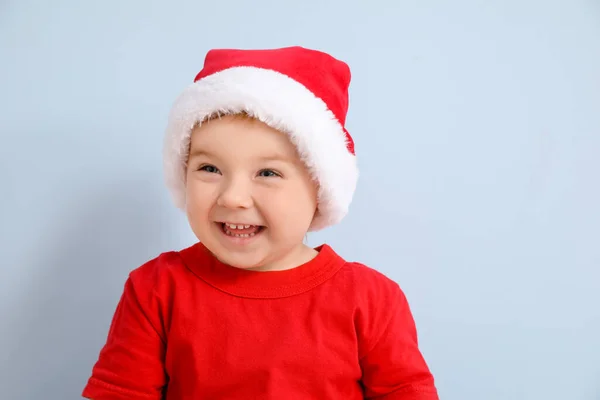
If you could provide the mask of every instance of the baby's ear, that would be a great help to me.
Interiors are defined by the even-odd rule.
[[[315,188],[316,204],[315,211],[313,215],[313,219],[318,215],[319,209],[320,192],[321,186],[318,180],[315,179],[314,182]]]
[[[313,214],[311,222],[312,223],[319,214],[319,212],[318,203]]]

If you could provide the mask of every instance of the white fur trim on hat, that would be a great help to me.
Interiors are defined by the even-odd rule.
[[[176,101],[171,111],[166,132],[164,152],[164,169],[166,183],[177,207],[185,210],[185,170],[189,151],[191,131],[199,123],[216,112],[226,114],[244,112],[289,136],[314,179],[319,182],[318,211],[310,227],[311,232],[339,223],[347,213],[356,187],[358,172],[355,157],[346,147],[346,137],[342,126],[323,100],[317,97],[303,85],[288,76],[275,71],[253,67],[234,67],[213,74],[203,78],[186,88]]]

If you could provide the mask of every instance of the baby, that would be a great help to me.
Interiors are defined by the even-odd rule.
[[[181,251],[164,253],[130,273],[107,337],[82,396],[95,400],[272,399],[371,399],[438,400],[432,374],[418,348],[415,324],[407,300],[397,284],[377,271],[359,263],[346,261],[327,244],[312,249],[303,242],[306,234],[338,223],[347,214],[358,176],[353,140],[345,128],[350,70],[346,64],[325,53],[300,47],[263,50],[210,50],[201,71],[176,102],[169,117],[164,153],[166,180],[177,206],[184,210],[199,242]]]

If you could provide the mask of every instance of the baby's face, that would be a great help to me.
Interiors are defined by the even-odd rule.
[[[226,116],[203,124],[192,132],[189,158],[186,177],[186,191],[187,213],[191,227],[198,239],[222,262],[239,268],[267,270],[285,269],[295,266],[306,253],[303,239],[311,223],[317,207],[317,187],[287,136],[261,122],[248,118]]]

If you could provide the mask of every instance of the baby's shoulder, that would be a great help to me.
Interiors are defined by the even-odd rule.
[[[354,261],[355,262],[346,262],[341,272],[340,276],[357,296],[360,299],[372,301],[385,301],[392,298],[403,297],[403,294],[399,284],[394,280],[385,274],[374,268],[363,263]]]
[[[346,261],[344,268],[350,272],[354,277],[365,279],[372,281],[383,283],[389,283],[394,281],[382,272],[375,268],[358,261]]]
[[[140,289],[151,290],[159,292],[174,286],[186,273],[187,269],[179,251],[167,251],[161,253],[129,272],[129,279],[134,286]]]

